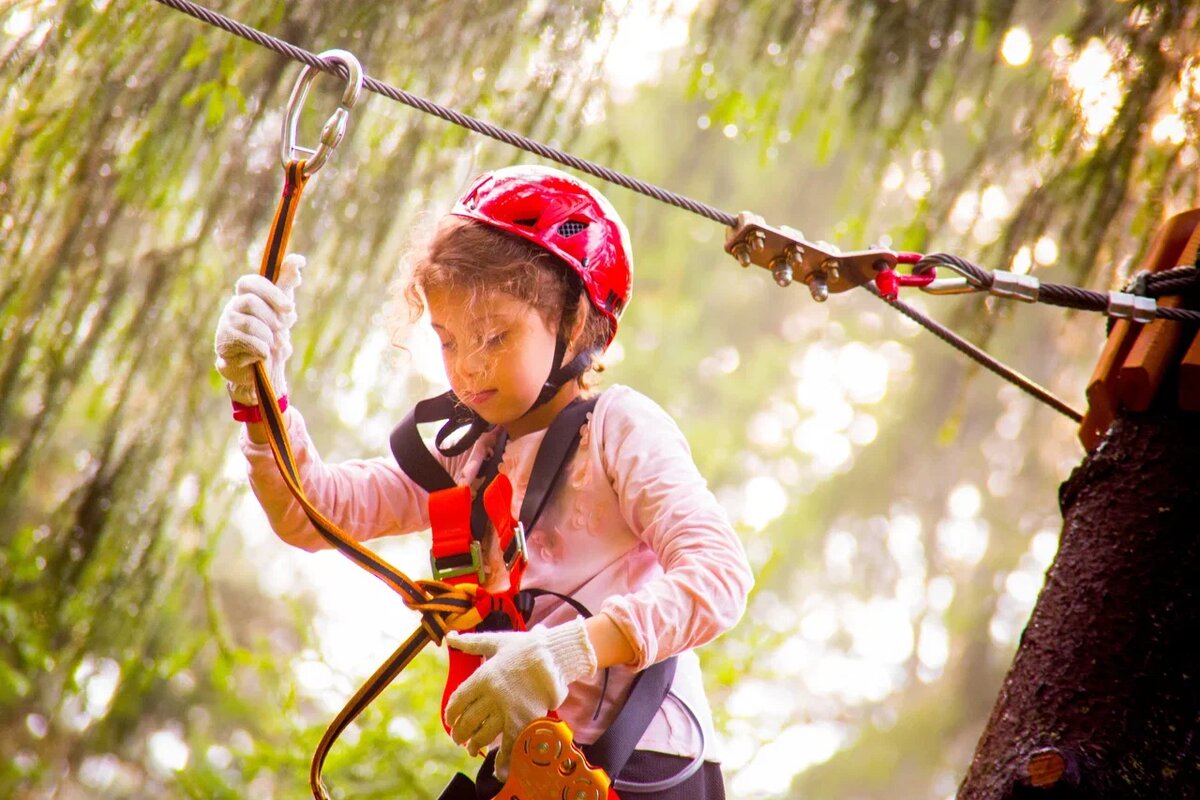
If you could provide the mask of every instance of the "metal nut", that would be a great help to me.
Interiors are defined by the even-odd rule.
[[[787,287],[792,283],[794,275],[793,269],[787,258],[776,258],[771,265],[771,271],[775,281],[780,287]]]
[[[829,291],[826,277],[824,273],[819,272],[815,272],[810,275],[806,281],[813,299],[817,302],[824,302],[828,299]]]

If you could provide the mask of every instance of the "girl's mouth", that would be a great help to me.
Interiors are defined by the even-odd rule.
[[[497,391],[494,389],[483,390],[483,391],[464,394],[461,398],[463,402],[472,405],[479,405],[489,400],[496,395]]]

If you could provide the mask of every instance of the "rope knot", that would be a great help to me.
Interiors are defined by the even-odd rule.
[[[442,581],[430,580],[417,580],[416,585],[425,597],[405,597],[404,602],[407,607],[421,614],[421,625],[433,642],[440,646],[449,630],[468,630],[475,627],[482,619],[478,612],[479,595],[486,592],[474,584],[463,584],[453,585]]]

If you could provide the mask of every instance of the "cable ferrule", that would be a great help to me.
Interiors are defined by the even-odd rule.
[[[1139,296],[1132,293],[1109,291],[1106,313],[1111,317],[1119,319],[1130,319],[1136,322],[1145,323],[1153,321],[1157,315],[1157,303],[1154,298]]]
[[[1032,275],[1024,274],[1001,270],[997,270],[993,272],[994,281],[989,290],[992,295],[1033,303],[1038,302],[1040,289],[1040,280]]]

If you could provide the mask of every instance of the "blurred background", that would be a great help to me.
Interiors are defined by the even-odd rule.
[[[282,182],[277,131],[299,65],[152,2],[0,0],[0,796],[26,799],[307,797],[307,763],[321,732],[345,700],[417,623],[397,598],[336,553],[304,554],[275,540],[247,489],[226,394],[210,363],[214,322],[238,275],[255,270]],[[983,265],[1106,290],[1123,284],[1165,217],[1198,204],[1200,3],[982,0],[728,0],[426,3],[223,0],[212,8],[310,50],[349,48],[376,78],[735,213],[744,208],[850,250],[872,245],[958,253]],[[764,269],[743,270],[724,252],[721,226],[616,187],[603,187],[630,226],[637,260],[634,294],[605,377],[651,395],[680,420],[700,465],[742,534],[759,582],[738,628],[702,651],[732,798],[952,798],[963,775],[1058,542],[1057,487],[1083,455],[1073,423],[971,363],[862,290],[814,303],[802,285],[780,290]],[[308,188],[291,246],[309,257],[289,371],[290,389],[326,459],[385,456],[390,427],[443,380],[436,352],[420,335],[398,350],[388,338],[385,298],[407,244],[480,170],[536,159],[374,95],[363,95],[343,145]],[[444,654],[430,649],[378,700],[335,748],[325,775],[339,798],[435,797],[454,770],[469,764],[436,723]],[[908,300],[1082,408],[1084,385],[1104,338],[1102,317],[968,297],[931,297],[912,290]],[[378,543],[381,554],[416,577],[427,573],[427,536]],[[326,77],[316,81],[300,140],[310,141],[341,88]]]

